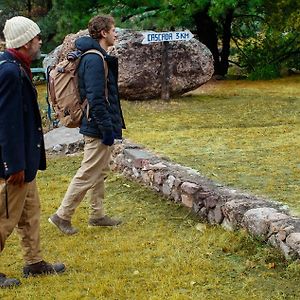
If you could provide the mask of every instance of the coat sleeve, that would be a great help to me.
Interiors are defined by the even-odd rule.
[[[84,84],[86,92],[86,96],[89,104],[89,112],[91,116],[95,121],[97,125],[102,133],[107,132],[112,132],[112,123],[110,114],[108,110],[109,104],[105,96],[105,86],[106,82],[105,77],[105,73],[103,59],[99,55],[91,53],[86,55],[83,59],[83,64],[84,69],[83,76]]]
[[[22,89],[20,73],[18,66],[12,63],[6,63],[1,66],[0,73],[0,148],[4,171],[6,177],[11,175],[26,168],[25,163],[24,127]]]

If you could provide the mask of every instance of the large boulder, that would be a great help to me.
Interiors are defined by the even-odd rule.
[[[143,32],[130,30],[118,29],[118,41],[115,46],[109,49],[109,53],[118,57],[119,61],[119,89],[121,98],[131,100],[142,100],[159,98],[161,94],[162,84],[162,59],[163,43],[142,44],[143,36]],[[182,41],[170,42],[168,46],[169,88],[170,96],[177,96],[197,88],[208,81],[212,76],[214,71],[213,66],[213,58],[208,48],[197,40],[193,38],[189,41]],[[44,67],[58,62],[65,58],[67,53],[74,48],[74,41],[81,36],[88,35],[87,30],[83,30],[75,34],[69,34],[64,40],[63,44],[48,55],[50,56],[44,59]]]

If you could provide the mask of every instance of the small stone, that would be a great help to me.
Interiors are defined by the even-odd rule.
[[[284,230],[280,230],[277,234],[277,238],[282,241],[284,241],[286,239],[287,235],[286,231]]]
[[[202,233],[203,232],[207,229],[207,225],[202,223],[197,223],[195,227],[196,229],[197,230],[201,232]]]
[[[199,186],[197,184],[189,182],[183,182],[181,186],[182,191],[188,194],[194,194],[199,190]]]
[[[215,215],[214,210],[209,210],[208,212],[207,219],[208,217],[208,222],[211,224],[216,224],[215,217]]]
[[[139,176],[140,178],[140,173],[138,171],[134,166],[132,169],[132,170],[134,177],[138,178]]]
[[[150,178],[147,172],[143,171],[142,170],[141,174],[143,182],[147,183],[148,185],[150,182]]]
[[[212,208],[216,207],[217,203],[217,199],[213,196],[209,196],[211,197],[206,198],[204,201],[206,207],[208,208]]]
[[[193,197],[191,195],[183,194],[181,196],[181,200],[184,205],[190,208],[194,207],[193,206]]]
[[[290,247],[300,255],[300,233],[298,232],[296,233],[291,233],[286,239],[286,244]]]
[[[63,150],[63,146],[60,144],[56,144],[58,145],[53,146],[53,151],[58,152],[59,152]]]
[[[154,181],[154,176],[155,174],[153,170],[149,170],[148,173],[149,179],[152,184]]]
[[[154,174],[154,183],[160,185],[162,184],[165,177],[166,176],[161,173],[162,172],[157,172],[155,173]]]
[[[177,189],[182,183],[182,182],[179,178],[175,178],[174,185]]]
[[[224,216],[220,205],[217,205],[214,210],[215,220],[215,221],[217,224],[221,224],[224,218]]]
[[[173,189],[171,193],[171,198],[174,199],[175,202],[180,202],[181,200],[181,196],[178,190],[179,189]]]
[[[160,162],[161,163],[157,163],[153,165],[150,164],[149,167],[150,168],[153,170],[162,170],[167,168],[167,166]]]
[[[221,224],[221,225],[225,230],[232,231],[235,229],[232,223],[226,218],[224,218]]]

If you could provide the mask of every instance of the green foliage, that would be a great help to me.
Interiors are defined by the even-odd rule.
[[[293,1],[285,0],[287,1],[265,1],[262,3],[260,13],[255,15],[255,10],[246,18],[246,22],[237,18],[233,24],[233,40],[237,49],[237,61],[241,66],[245,68],[250,75],[249,78],[266,79],[273,78],[279,76],[281,68],[297,68],[300,63],[299,55],[300,55],[299,13],[300,6],[298,1],[297,4]]]
[[[70,33],[75,33],[80,30],[87,28],[88,21],[91,17],[96,7],[95,8],[96,1],[92,0],[83,1],[69,0],[64,1],[54,0],[52,8],[49,12],[47,16],[41,20],[40,24],[43,30],[43,34],[48,42],[52,40],[56,45],[61,43],[66,35]]]
[[[249,77],[247,77],[251,80],[259,80],[266,79],[264,80],[272,79],[280,77],[280,70],[278,65],[272,64],[268,64],[261,66],[257,67],[254,71],[250,72]]]

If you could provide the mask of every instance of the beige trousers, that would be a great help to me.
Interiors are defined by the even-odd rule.
[[[5,242],[16,226],[17,226],[17,232],[19,233],[22,247],[24,252],[24,259],[27,264],[31,264],[39,262],[42,260],[40,245],[40,201],[36,184],[36,180],[35,179],[29,183],[25,183],[21,188],[17,185],[6,184],[3,180],[0,183],[0,192],[1,196],[0,205],[0,251],[4,249]],[[7,205],[6,205],[6,194],[7,196]]]
[[[85,145],[84,148],[84,156],[81,165],[76,174],[73,178],[63,199],[61,204],[56,213],[62,219],[70,221],[76,209],[81,202],[88,191],[90,191],[90,207],[91,205],[90,218],[93,219],[100,218],[104,216],[103,202],[104,198],[104,181],[108,173],[112,147],[104,145],[99,138],[84,136]]]

